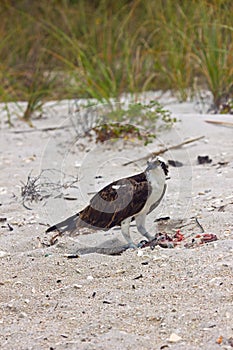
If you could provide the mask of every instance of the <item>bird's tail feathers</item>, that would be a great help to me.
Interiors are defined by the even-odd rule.
[[[79,214],[76,214],[68,218],[63,221],[52,226],[47,229],[46,232],[47,233],[54,231],[56,231],[56,230],[62,233],[68,231],[66,232],[71,232],[77,228],[77,226],[76,225]]]

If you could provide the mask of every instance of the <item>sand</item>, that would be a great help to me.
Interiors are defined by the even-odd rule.
[[[232,128],[205,123],[206,119],[232,121],[232,116],[199,114],[191,102],[181,104],[164,96],[163,101],[179,120],[172,128],[161,131],[156,140],[146,147],[138,142],[116,142],[97,145],[88,138],[77,138],[78,129],[71,125],[69,116],[70,106],[67,101],[57,104],[47,104],[42,118],[33,120],[34,127],[33,131],[17,118],[11,105],[14,128],[8,128],[5,116],[2,112],[1,130],[0,193],[0,263],[1,267],[0,284],[0,349],[145,349],[202,350],[232,349],[233,345],[233,134]],[[183,166],[179,168],[170,167],[170,178],[166,195],[160,206],[148,216],[147,226],[151,234],[164,230],[172,235],[179,228],[189,241],[201,231],[194,219],[198,218],[206,233],[216,234],[218,241],[187,248],[181,245],[172,249],[164,249],[160,247],[126,251],[120,255],[99,254],[100,248],[111,251],[111,247],[122,246],[125,242],[119,230],[72,237],[66,236],[60,237],[55,245],[46,248],[46,227],[82,209],[94,193],[110,181],[141,171],[145,166],[145,161],[123,166],[126,161],[136,159],[162,147],[179,143],[188,138],[204,136],[201,140],[164,154],[164,158],[182,162]],[[43,195],[38,202],[22,201],[21,189],[27,182],[28,176],[34,177],[41,174],[38,189],[43,189]],[[208,155],[213,162],[201,165],[197,163],[197,155]],[[141,238],[133,225],[130,230],[135,241],[139,242]],[[155,219],[170,216],[170,223],[156,224]],[[77,258],[69,259],[68,254],[77,254]],[[50,127],[63,126],[59,129],[44,130]],[[64,184],[72,184],[71,188],[64,188]]]

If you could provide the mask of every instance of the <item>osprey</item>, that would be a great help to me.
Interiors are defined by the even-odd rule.
[[[120,179],[111,183],[98,192],[90,201],[90,204],[78,213],[55,225],[48,228],[46,232],[58,230],[61,234],[63,232],[76,233],[80,228],[89,227],[96,230],[107,230],[115,226],[121,226],[121,232],[131,248],[137,248],[130,236],[129,228],[132,220],[136,221],[137,230],[150,241],[154,238],[148,233],[145,227],[145,220],[147,215],[158,206],[164,195],[167,187],[165,182],[168,171],[168,167],[162,158],[158,157],[147,163],[147,167],[144,172],[125,178]]]

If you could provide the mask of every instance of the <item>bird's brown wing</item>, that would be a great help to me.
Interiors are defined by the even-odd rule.
[[[90,226],[96,229],[106,229],[119,225],[123,220],[136,214],[142,210],[151,192],[151,189],[144,173],[142,173],[134,176],[116,181],[110,184],[104,188],[94,196],[87,207],[79,213],[79,219],[78,226]]]
[[[57,230],[61,232],[69,232],[73,233],[77,231],[77,229],[84,227],[90,227],[93,229],[100,229],[107,230],[112,227],[120,225],[121,221],[140,212],[144,206],[148,197],[151,193],[151,187],[147,181],[145,173],[141,173],[130,177],[121,179],[110,184],[105,187],[92,198],[89,205],[80,212],[48,228],[46,232],[49,232]]]

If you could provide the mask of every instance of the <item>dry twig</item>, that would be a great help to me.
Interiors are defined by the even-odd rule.
[[[123,166],[125,166],[133,163],[136,162],[147,159],[151,157],[155,157],[166,152],[170,150],[175,149],[182,147],[182,146],[193,142],[198,141],[204,138],[206,136],[200,136],[198,137],[189,139],[178,144],[163,148],[158,151],[153,152],[149,154],[146,156],[139,158],[135,160],[124,163]]]
[[[31,176],[31,171],[27,178],[27,183],[20,182],[22,183],[21,190],[22,204],[26,209],[31,210],[26,203],[38,202],[53,196],[53,193],[57,194],[59,192],[63,189],[72,188],[77,188],[78,177],[73,176],[69,175],[70,180],[63,183],[59,181],[55,182],[52,182],[47,175],[50,171],[51,173],[56,172],[62,173],[61,170],[53,169],[43,169],[38,176]],[[66,195],[66,199],[75,199],[72,197],[67,197]],[[64,172],[63,174],[67,176]],[[43,178],[42,176],[43,173]]]
[[[19,134],[24,133],[40,132],[44,132],[57,130],[70,128],[70,126],[49,126],[51,127],[38,128],[34,128],[19,130],[12,130],[11,133]]]
[[[233,123],[231,122],[220,121],[210,120],[205,120],[205,122],[218,125],[226,126],[229,127],[227,126],[233,127]]]

